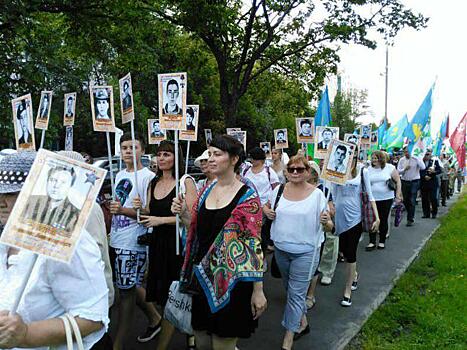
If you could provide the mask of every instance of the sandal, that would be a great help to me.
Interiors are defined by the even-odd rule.
[[[314,296],[312,297],[308,297],[307,295],[306,299],[306,303],[307,309],[308,310],[312,309],[315,305],[316,304],[316,300]]]

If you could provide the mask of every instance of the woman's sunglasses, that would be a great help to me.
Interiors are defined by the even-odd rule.
[[[304,167],[287,167],[287,172],[291,173],[298,172],[296,173],[301,174],[305,172],[306,170],[306,168]]]

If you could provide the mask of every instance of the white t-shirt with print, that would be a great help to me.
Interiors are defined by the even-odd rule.
[[[133,208],[132,200],[139,195],[144,206],[146,207],[148,187],[155,174],[146,167],[137,171],[138,182],[137,189],[134,185],[135,177],[133,172],[129,172],[125,169],[118,173],[115,180],[115,186],[116,198],[124,208]],[[110,240],[110,247],[135,251],[146,251],[146,247],[137,243],[138,236],[147,232],[144,226],[137,223],[136,219],[131,218],[124,215],[114,215],[112,219],[112,226]]]

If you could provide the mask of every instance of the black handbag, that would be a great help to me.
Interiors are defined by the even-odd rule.
[[[396,182],[391,178],[393,177],[390,177],[386,182],[387,185],[390,190],[395,191],[397,188]]]
[[[273,253],[273,257],[272,257],[270,270],[271,272],[271,276],[275,278],[280,278],[282,277],[276,261],[275,255]],[[279,200],[282,195],[284,188],[285,184],[281,184],[278,191],[275,201],[273,209],[276,210],[278,205]],[[271,229],[272,221],[273,220],[267,219],[266,218],[265,224],[269,230]]]

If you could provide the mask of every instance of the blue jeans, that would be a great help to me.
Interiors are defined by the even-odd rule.
[[[319,262],[319,247],[309,252],[301,253],[292,253],[281,250],[276,247],[274,252],[277,264],[281,273],[284,286],[287,292],[287,302],[285,308],[282,322],[282,326],[288,330],[297,333],[300,327],[302,316],[306,314],[307,309],[306,304],[306,297],[309,285]]]
[[[414,222],[415,206],[420,181],[418,180],[408,181],[402,180],[402,186],[403,202],[405,207],[407,211],[407,221]]]

